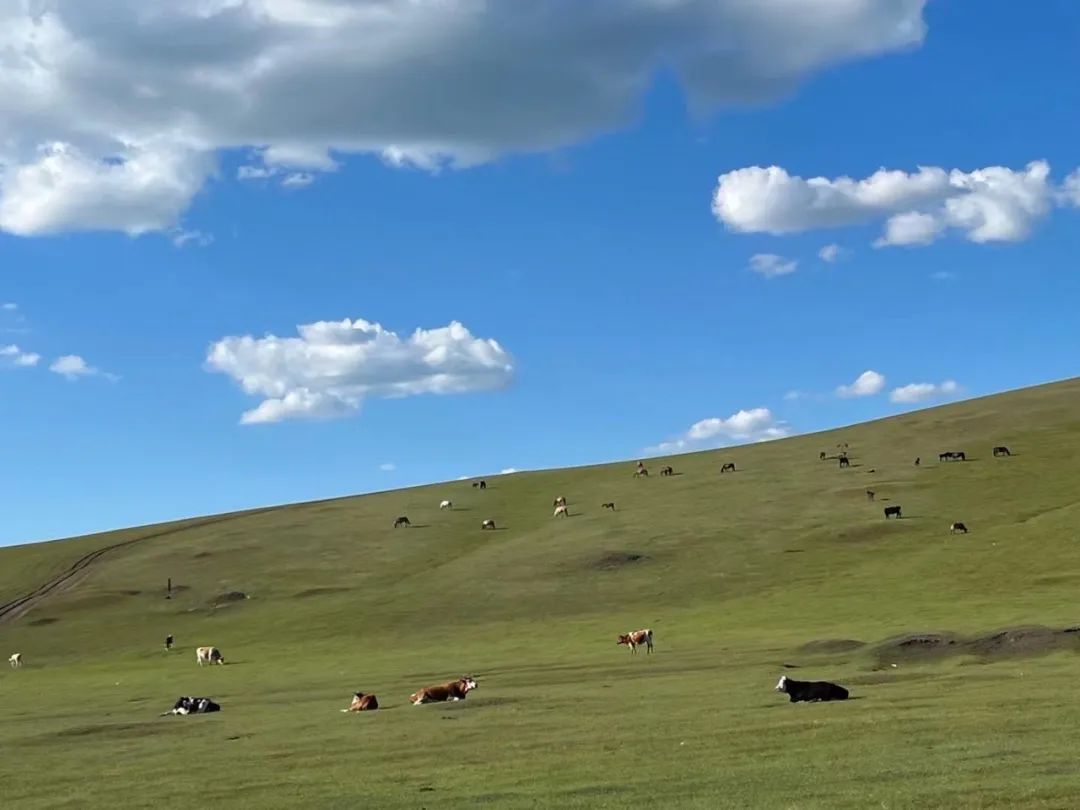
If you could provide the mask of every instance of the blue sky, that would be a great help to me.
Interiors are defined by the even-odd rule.
[[[17,66],[0,77],[0,246],[0,380],[2,545],[245,507],[341,495],[471,475],[621,459],[804,432],[1075,375],[1080,241],[1080,139],[1080,7],[1070,3],[776,0],[739,19],[740,43],[712,53],[731,19],[713,32],[698,0],[672,2],[683,17],[669,20],[645,0],[583,7],[550,0],[521,47],[495,46],[523,35],[511,4],[450,3],[401,13],[383,39],[378,76],[304,76],[304,63],[284,64],[276,80],[238,88],[253,117],[234,121],[229,106],[206,104],[174,77],[257,56],[275,40],[248,18],[208,40],[170,17],[176,50],[156,48],[154,19],[123,14],[135,0],[110,0],[111,27],[94,26],[93,10],[55,11],[34,19],[0,4],[0,48],[34,56],[56,81],[29,85]],[[222,0],[223,14],[259,5],[296,52],[312,25],[348,26],[359,4],[328,0]],[[431,65],[393,51],[399,41],[424,42],[453,81],[437,95]],[[78,42],[88,56],[75,67],[40,55],[53,41]],[[492,52],[458,66],[468,42]],[[77,110],[46,114],[60,92]],[[355,320],[382,325],[375,341]],[[839,246],[833,262],[818,257],[826,245]],[[301,342],[298,325],[351,322],[312,328]],[[360,80],[393,90],[357,91]],[[853,15],[830,22],[828,6]],[[348,102],[357,115],[332,118]]]

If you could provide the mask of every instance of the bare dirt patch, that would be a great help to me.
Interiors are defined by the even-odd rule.
[[[316,587],[301,591],[293,595],[293,598],[305,598],[340,593],[350,590],[346,587],[330,586],[325,587]]]
[[[600,570],[616,570],[629,565],[641,563],[647,561],[648,557],[643,554],[632,552],[619,551],[617,552],[607,552],[593,562],[590,567]]]
[[[865,646],[865,642],[852,639],[826,639],[812,641],[799,648],[799,652],[807,654],[826,653],[837,653],[846,652],[858,649]]]
[[[244,601],[249,598],[246,593],[239,591],[230,591],[217,595],[213,601],[213,606],[222,606]]]
[[[880,661],[891,661],[938,658],[959,655],[968,655],[987,660],[1009,657],[1021,657],[1036,656],[1064,650],[1080,651],[1080,625],[1058,629],[1041,626],[1026,627],[1009,628],[982,635],[965,637],[950,633],[934,633],[906,635],[887,640],[876,647],[875,654]]]

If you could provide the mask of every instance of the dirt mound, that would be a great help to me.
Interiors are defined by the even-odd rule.
[[[249,598],[246,593],[238,591],[231,591],[220,594],[213,600],[213,605],[218,606],[225,605],[243,601]]]
[[[812,641],[799,648],[800,653],[814,654],[817,653],[837,653],[851,651],[865,646],[865,642],[851,639],[826,639]]]
[[[892,661],[915,658],[932,658],[959,655],[969,655],[985,659],[991,659],[1014,656],[1035,656],[1061,650],[1080,650],[1080,625],[1057,629],[1040,626],[1009,628],[980,636],[962,637],[951,633],[913,634],[890,639],[877,646],[875,653],[880,661]]]
[[[949,654],[955,654],[962,651],[959,647],[961,640],[955,634],[947,633],[922,633],[918,634],[908,634],[889,639],[881,643],[877,649],[878,658],[889,659],[934,656]]]
[[[648,557],[642,554],[630,552],[608,552],[603,555],[592,563],[590,567],[602,570],[610,570],[617,569],[632,564],[646,561]]]

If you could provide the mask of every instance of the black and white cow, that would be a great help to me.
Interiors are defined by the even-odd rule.
[[[792,680],[786,676],[782,676],[775,687],[776,691],[788,694],[791,702],[812,702],[846,700],[849,696],[848,690],[838,685],[828,682],[808,682]]]
[[[165,714],[184,715],[217,712],[221,709],[220,705],[208,698],[202,697],[180,697],[176,702],[172,710]]]

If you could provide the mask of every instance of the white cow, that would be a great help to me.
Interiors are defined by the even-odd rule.
[[[568,507],[565,505],[560,505],[555,508],[553,518],[561,515],[565,517],[569,517]]]
[[[196,648],[197,663],[201,666],[205,663],[210,663],[225,664],[224,659],[220,652],[216,647],[208,646],[204,646]]]
[[[449,500],[442,500],[439,506],[440,510],[445,509],[452,509],[454,504]]]
[[[13,668],[22,667],[22,657],[21,653],[14,653],[8,658],[9,665]]]

